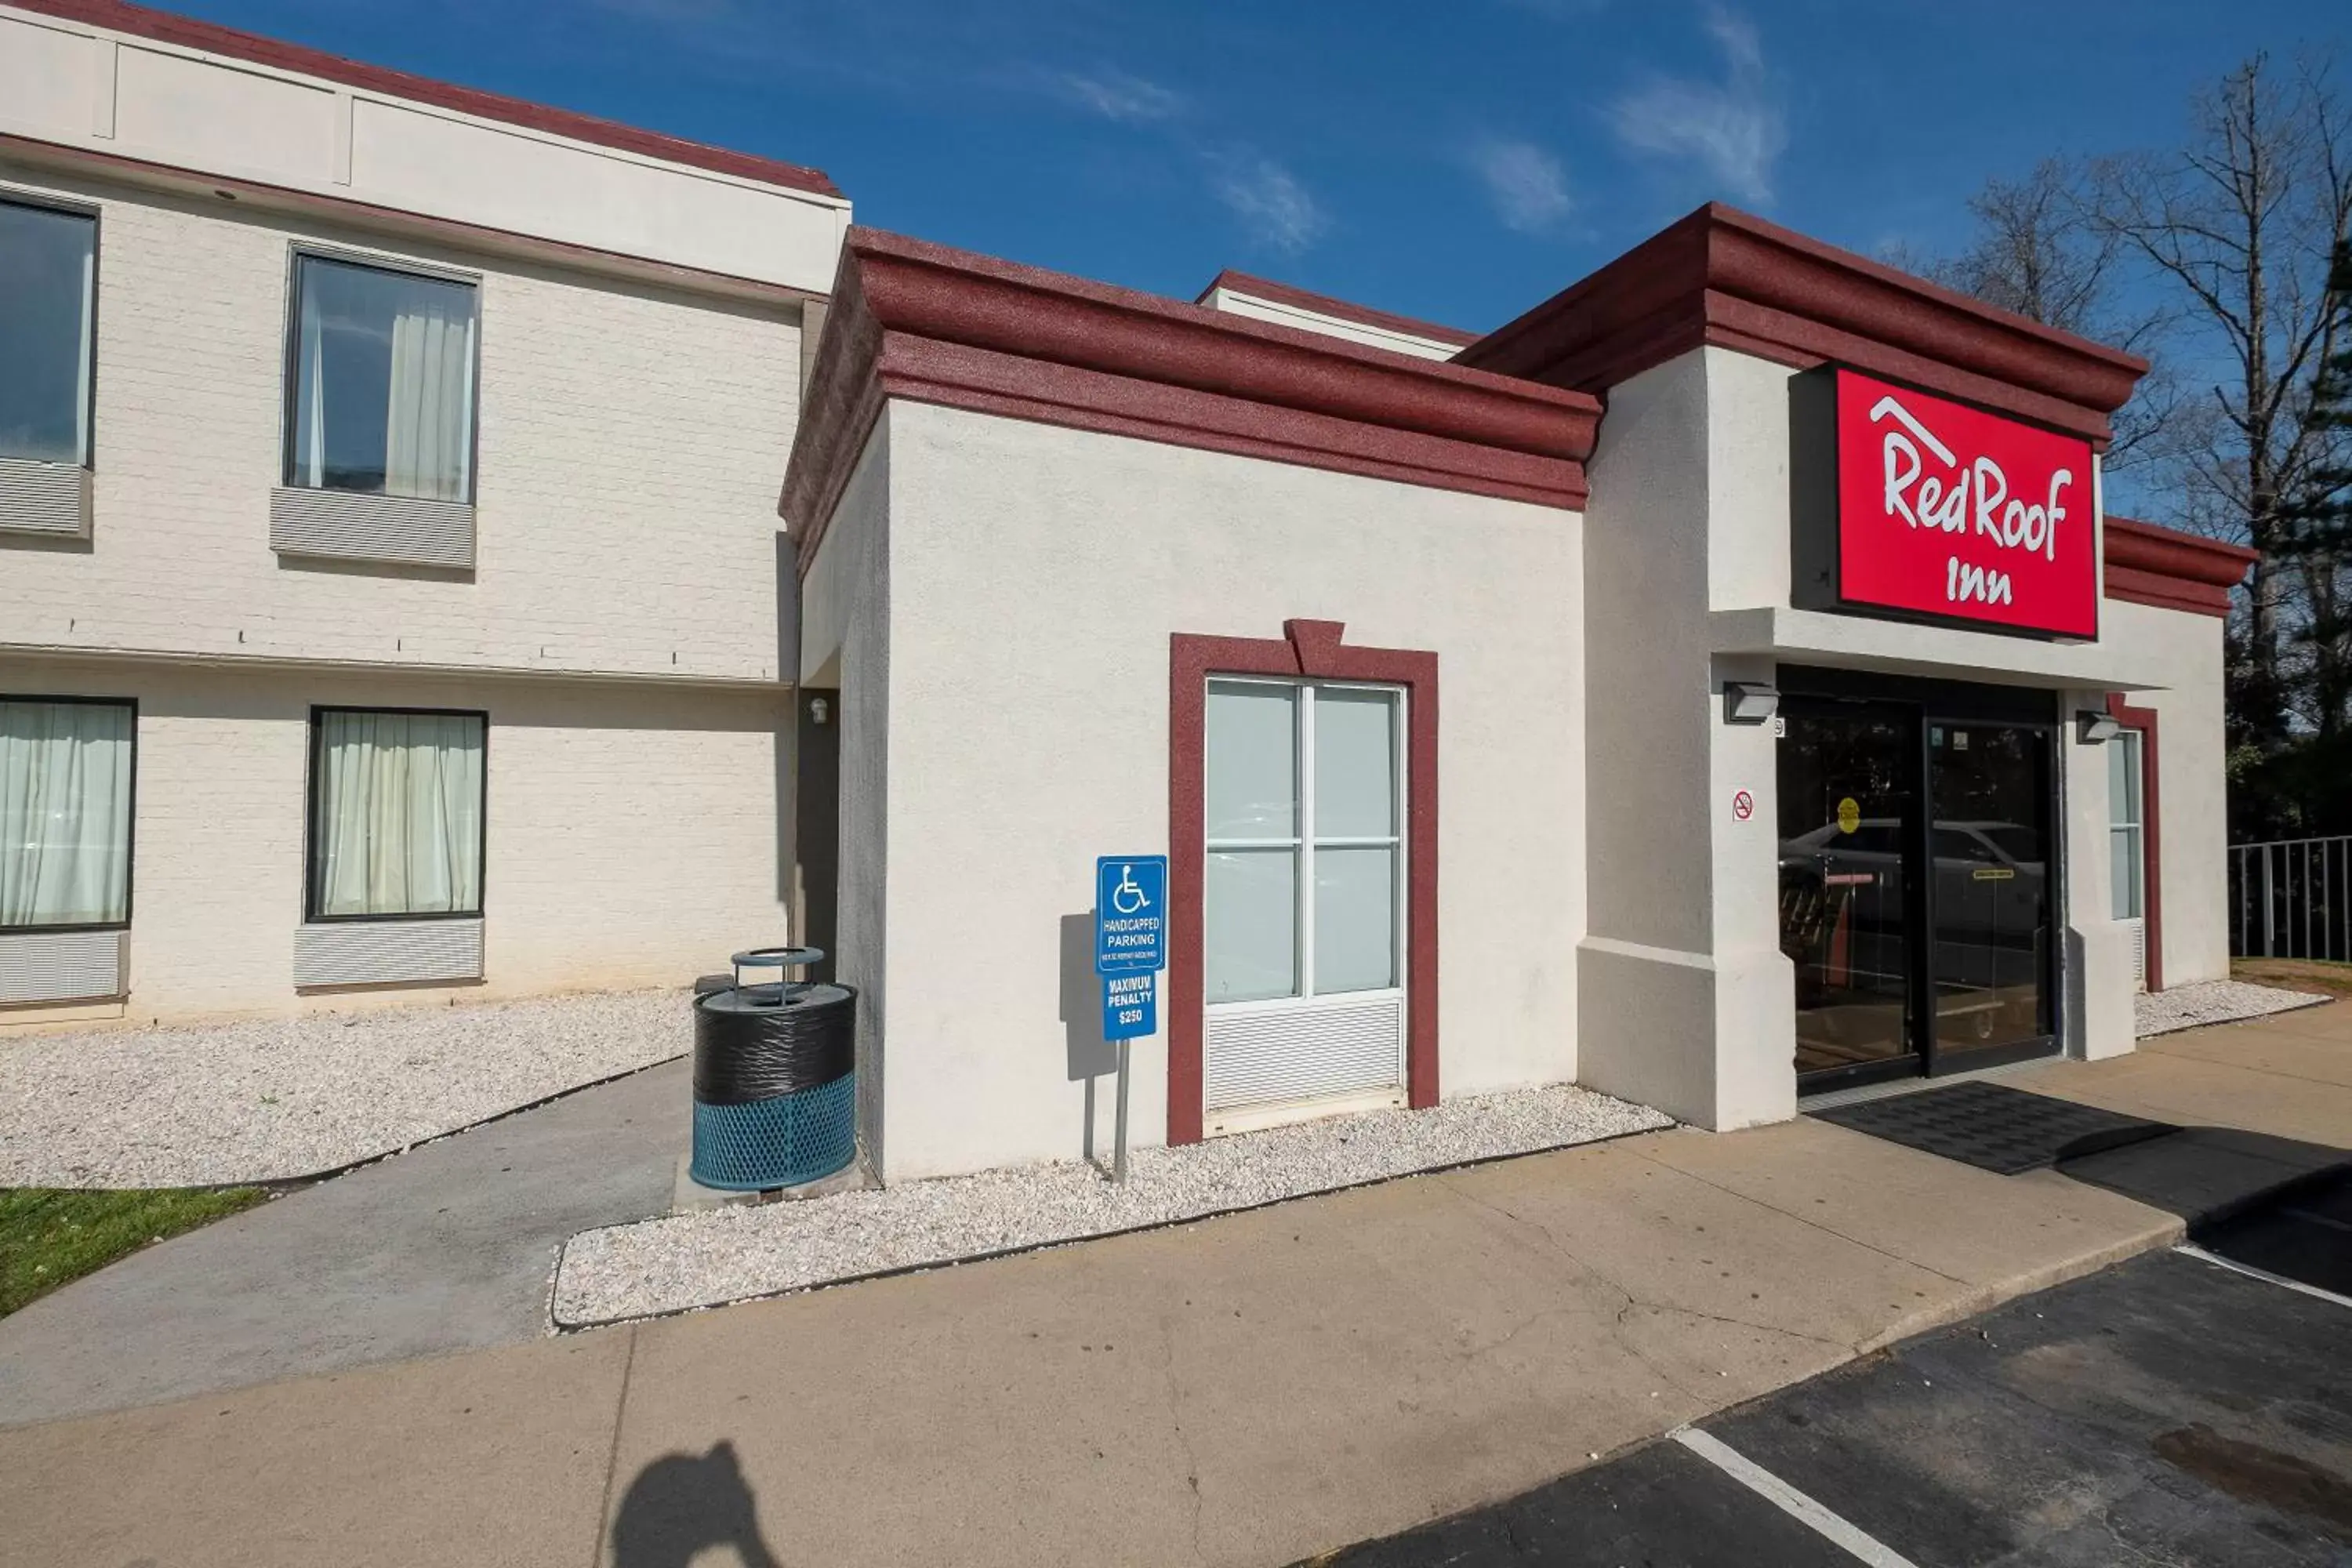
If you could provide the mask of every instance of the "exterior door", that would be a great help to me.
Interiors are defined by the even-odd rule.
[[[1782,671],[1787,685],[1813,684],[1783,698],[1778,762],[1780,945],[1796,969],[1795,1068],[1802,1091],[1814,1092],[1890,1077],[1963,1071],[2056,1049],[2054,723],[2026,716],[2047,703],[2027,695],[1837,672]]]
[[[1958,1070],[1988,1058],[2024,1055],[2053,1040],[2051,867],[2055,858],[2051,788],[2052,731],[2048,727],[1930,719],[1928,739],[1934,872],[1929,891],[1934,936],[1930,981],[1936,1021],[1932,1070]]]
[[[1915,711],[1893,703],[1790,698],[1782,703],[1785,732],[1778,750],[1780,947],[1796,967],[1796,1070],[1805,1079],[1849,1079],[1917,1068],[1922,1047],[1912,1012],[1917,925],[1917,722]]]

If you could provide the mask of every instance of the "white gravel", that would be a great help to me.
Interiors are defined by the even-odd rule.
[[[216,1025],[81,1030],[0,1041],[0,1186],[123,1187],[238,1183],[317,1174],[383,1155],[566,1091],[681,1055],[692,1047],[690,995],[667,989],[482,1005],[390,1009]]]
[[[2298,992],[2231,980],[2188,983],[2160,992],[2140,994],[2136,1000],[2137,1036],[2142,1038],[2213,1024],[2231,1022],[2311,1006],[2333,1000],[2327,994]]]
[[[578,1327],[724,1303],[896,1270],[925,1267],[1185,1220],[1478,1160],[1521,1154],[1672,1125],[1665,1115],[1570,1085],[1447,1100],[1431,1110],[1384,1110],[1210,1140],[1182,1148],[1134,1151],[1126,1187],[1114,1187],[1083,1162],[1059,1162],[846,1193],[800,1202],[742,1205],[583,1232],[565,1244],[554,1288],[551,1310],[559,1327]]]

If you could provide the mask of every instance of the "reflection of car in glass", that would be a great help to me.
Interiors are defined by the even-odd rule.
[[[1997,1021],[1990,1011],[2012,997],[2031,1007],[2038,998],[2048,882],[2040,834],[2022,825],[2000,821],[1938,820],[1932,829],[1934,918],[1937,936],[1933,970],[1941,1014],[1979,1013],[1979,1032],[1989,1037]],[[1780,866],[1784,906],[1792,882],[1815,878],[1826,896],[1848,898],[1851,921],[1857,931],[1902,931],[1904,826],[1898,818],[1864,818],[1850,834],[1832,822],[1782,842]]]

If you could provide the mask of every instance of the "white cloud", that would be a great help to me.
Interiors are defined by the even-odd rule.
[[[1060,92],[1071,101],[1106,118],[1121,122],[1137,123],[1167,120],[1183,109],[1183,98],[1173,90],[1149,80],[1115,68],[1106,68],[1089,73],[1064,72],[1055,79]]]
[[[1541,148],[1524,141],[1493,138],[1474,145],[1469,153],[1471,165],[1483,182],[1503,222],[1513,229],[1532,233],[1550,228],[1568,215],[1573,205],[1559,162]]]
[[[1759,34],[1750,21],[1723,8],[1711,8],[1706,26],[1725,58],[1725,79],[1719,83],[1686,78],[1655,77],[1622,96],[1609,109],[1609,118],[1619,141],[1636,152],[1695,160],[1739,199],[1761,205],[1771,200],[1773,167],[1787,141],[1785,121],[1765,65]]]
[[[1213,161],[1212,187],[1216,196],[1243,219],[1255,239],[1287,253],[1300,252],[1320,236],[1328,221],[1314,197],[1287,169],[1260,153],[1246,152],[1223,155]]]

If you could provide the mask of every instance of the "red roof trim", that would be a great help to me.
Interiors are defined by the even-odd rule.
[[[441,108],[756,182],[836,197],[843,195],[824,173],[814,169],[702,143],[570,110],[360,62],[296,45],[118,0],[5,0],[12,7],[339,82],[345,86],[432,104]]]
[[[1591,396],[1394,353],[860,227],[849,232],[781,500],[806,571],[873,424],[890,397],[1574,510],[1581,509],[1601,409]]]
[[[2254,550],[2142,521],[2111,515],[2105,519],[2105,547],[2104,589],[2106,598],[2213,616],[2227,616],[2231,591],[2259,555]]]
[[[2110,412],[2123,404],[2147,366],[2142,359],[2048,328],[1716,203],[1698,210],[1463,352],[1455,362],[1598,393],[1696,347],[1722,345],[1803,369],[1833,360],[2105,443]]]
[[[1287,304],[1357,323],[1463,347],[1480,340],[1480,334],[1369,307],[1229,268],[1221,271],[1195,298],[1195,303],[1206,303],[1210,295],[1221,288],[1235,293]]]

